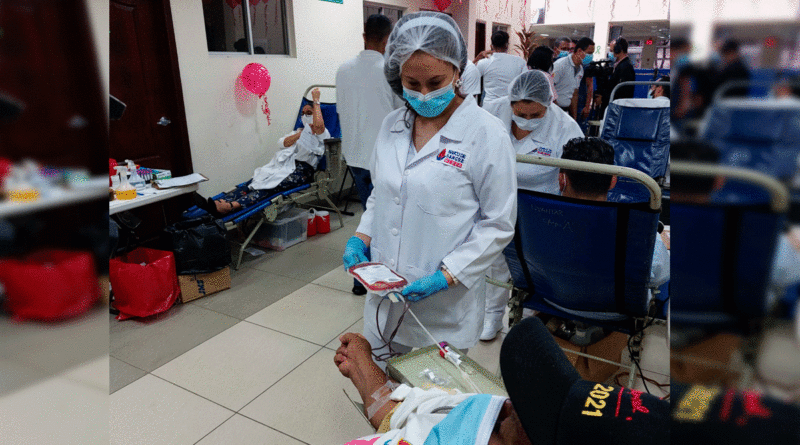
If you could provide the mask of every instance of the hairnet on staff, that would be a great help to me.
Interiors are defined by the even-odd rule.
[[[545,73],[539,70],[531,70],[521,74],[514,79],[509,86],[508,98],[511,103],[522,100],[527,100],[536,102],[546,107],[552,103],[553,96],[550,84]]]
[[[403,92],[401,80],[401,74],[402,66],[416,51],[420,50],[436,58],[453,64],[461,74],[467,62],[467,49],[463,36],[454,20],[446,14],[424,11],[403,16],[396,24],[388,40],[385,52],[384,74],[393,91],[398,95],[402,97]]]

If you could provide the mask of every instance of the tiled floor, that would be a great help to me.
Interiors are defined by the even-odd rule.
[[[108,443],[109,383],[108,333],[106,317],[107,309],[98,309],[74,320],[58,323],[15,322],[0,316],[0,411],[0,442],[10,444],[43,443],[74,444],[95,444]]]
[[[363,298],[351,294],[352,280],[341,268],[341,253],[357,224],[358,216],[346,218],[345,228],[312,238],[283,252],[268,252],[258,257],[246,256],[242,269],[232,273],[232,289],[173,308],[168,313],[145,322],[130,320],[121,323],[111,318],[110,400],[111,443],[120,444],[324,444],[342,443],[373,432],[347,398],[357,399],[357,393],[348,380],[341,376],[332,362],[339,335],[349,331],[360,332],[363,327]],[[666,346],[661,333],[661,340],[645,346],[644,368],[661,381],[668,372]],[[470,356],[493,373],[499,373],[499,351],[506,329],[493,342],[482,342],[468,352]]]

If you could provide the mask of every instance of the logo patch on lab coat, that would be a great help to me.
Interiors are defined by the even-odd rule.
[[[466,160],[467,154],[454,150],[450,149],[446,149],[441,152],[437,158],[439,160],[443,159],[444,164],[448,164],[460,169],[463,169],[463,166]]]
[[[550,157],[552,154],[552,149],[551,149],[544,147],[538,147],[537,149],[532,152],[532,154],[538,154],[542,156],[545,156]]]
[[[439,160],[445,159],[444,158],[447,150],[445,149],[444,149],[437,155],[436,159]]]

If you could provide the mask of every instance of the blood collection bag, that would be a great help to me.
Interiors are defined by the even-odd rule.
[[[364,285],[367,290],[382,296],[399,291],[409,283],[404,278],[388,267],[380,263],[375,263],[370,262],[358,264],[348,269],[348,273]]]

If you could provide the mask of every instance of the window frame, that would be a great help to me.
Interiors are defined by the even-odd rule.
[[[239,56],[261,56],[290,58],[294,57],[292,41],[290,39],[293,28],[293,23],[289,23],[288,18],[291,11],[291,0],[281,0],[282,7],[281,10],[283,27],[282,28],[285,52],[280,54],[255,54],[252,30],[252,24],[250,18],[250,5],[248,0],[242,0],[243,17],[244,25],[245,37],[248,43],[248,52],[234,51],[207,51],[209,55],[234,57]]]

